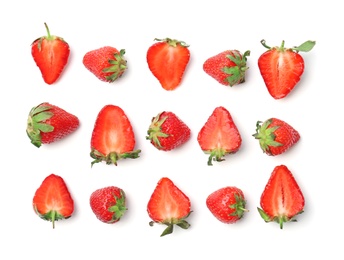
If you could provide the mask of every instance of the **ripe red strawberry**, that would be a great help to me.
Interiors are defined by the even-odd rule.
[[[62,177],[54,174],[51,174],[45,178],[40,186],[36,191],[33,198],[33,207],[36,214],[41,218],[48,221],[51,221],[53,225],[53,229],[55,226],[55,222],[62,219],[66,219],[71,217],[74,210],[74,202],[67,187],[65,182]]]
[[[189,127],[179,118],[172,112],[163,111],[153,118],[148,130],[148,136],[145,138],[150,141],[153,146],[160,150],[169,151],[183,144],[189,140],[191,132]]]
[[[112,224],[118,222],[123,216],[127,210],[126,205],[126,199],[125,192],[120,188],[113,186],[109,186],[97,190],[92,193],[90,197],[90,205],[92,210],[96,216],[99,220],[105,223]]]
[[[124,48],[119,51],[115,48],[110,46],[106,46],[101,48],[90,51],[85,54],[83,58],[83,62],[84,66],[98,78],[102,81],[109,82],[113,82],[119,78],[123,75],[127,68],[127,62],[124,57],[125,52]]]
[[[40,37],[33,42],[31,46],[31,53],[34,60],[36,64],[40,70],[43,78],[45,82],[49,85],[55,83],[60,76],[66,65],[68,61],[70,50],[68,43],[62,38],[58,36],[51,35],[48,27],[46,23],[44,23],[47,31],[47,36]]]
[[[174,39],[167,38],[163,39],[154,39],[158,42],[149,47],[147,54],[147,60],[148,66],[153,75],[157,78],[161,85],[164,89],[170,91],[176,89],[181,83],[182,79],[190,58],[190,52],[188,48],[189,46],[185,42],[176,40]]]
[[[206,200],[206,204],[208,208],[215,217],[220,221],[227,224],[231,224],[236,222],[241,219],[246,211],[249,211],[245,208],[246,202],[244,194],[241,189],[233,186],[226,186],[228,187],[221,188],[212,193],[208,196]]]
[[[275,167],[261,196],[260,200],[260,204],[261,208],[258,208],[259,213],[265,222],[271,222],[273,221],[279,223],[281,230],[283,227],[283,223],[291,221],[296,221],[295,216],[303,212],[305,203],[304,197],[297,183],[289,169],[284,165],[280,165]]]
[[[240,51],[236,50],[227,50],[209,58],[204,62],[203,66],[203,70],[210,76],[220,83],[226,86],[233,86],[245,82],[245,75],[248,68],[246,65],[247,60],[247,56],[250,56],[250,51],[246,51],[243,55]]]
[[[210,154],[208,161],[208,165],[212,165],[212,160],[219,162],[224,161],[224,156],[228,154],[232,154],[237,152],[241,146],[242,141],[241,136],[233,120],[231,115],[228,110],[220,106],[221,107],[216,107],[198,134],[197,140],[200,146],[204,153]]]
[[[281,154],[285,152],[299,141],[300,135],[292,126],[282,120],[275,118],[270,118],[264,122],[258,121],[256,125],[256,133],[252,136],[259,140],[260,147],[265,154],[273,156]]]
[[[90,156],[95,160],[90,165],[104,161],[108,164],[112,164],[117,165],[117,161],[121,159],[131,158],[134,159],[139,157],[140,150],[134,150],[136,142],[131,123],[125,113],[120,107],[113,105],[107,105],[102,108],[97,117],[92,134],[91,141],[91,152]]]
[[[162,236],[170,234],[173,232],[173,226],[176,225],[184,229],[188,229],[190,225],[185,219],[191,214],[191,204],[189,199],[168,177],[164,177],[159,180],[154,191],[151,196],[147,206],[149,217],[153,220],[149,223],[151,227],[155,223],[167,225],[167,227],[161,235]]]
[[[44,102],[32,108],[28,116],[26,132],[32,143],[37,147],[39,147],[43,144],[48,144],[59,140],[74,132],[79,126],[79,119],[74,115],[56,106],[46,102]]]
[[[302,75],[304,71],[304,61],[303,57],[298,52],[307,52],[311,50],[315,45],[315,41],[307,41],[299,46],[298,47],[286,48],[283,40],[280,47],[270,47],[265,44],[265,40],[260,41],[265,48],[269,49],[261,55],[258,60],[258,65],[259,69],[269,93],[275,99],[279,99],[283,98],[289,94],[300,80]]]

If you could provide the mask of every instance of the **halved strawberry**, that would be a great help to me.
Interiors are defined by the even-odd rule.
[[[117,161],[121,159],[132,158],[134,159],[139,157],[140,150],[134,150],[136,142],[134,132],[131,123],[121,107],[113,105],[105,105],[98,114],[91,137],[91,152],[90,156],[95,160],[90,165],[104,161],[108,164],[112,164],[117,165]]]

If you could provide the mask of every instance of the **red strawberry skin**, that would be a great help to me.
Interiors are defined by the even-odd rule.
[[[62,38],[58,36],[51,35],[48,27],[46,23],[44,23],[47,31],[47,36],[44,36],[37,39],[31,44],[31,53],[34,60],[36,64],[40,70],[43,78],[46,83],[50,85],[56,82],[61,75],[68,61],[70,53],[70,48],[68,43]]]
[[[90,51],[85,54],[83,58],[83,62],[84,66],[100,80],[106,82],[113,82],[120,78],[127,69],[127,62],[125,58],[124,59],[125,50],[123,49],[119,51],[114,47],[109,46],[105,46],[100,48]]]
[[[191,135],[191,131],[189,127],[178,117],[177,117],[175,113],[168,111],[163,111],[153,118],[150,126],[147,133],[146,139],[150,140],[151,144],[159,150],[165,151],[169,151],[174,149],[180,146],[185,143],[189,140]]]
[[[300,135],[298,131],[294,129],[291,125],[282,120],[275,118],[271,118],[263,122],[258,121],[256,125],[256,133],[252,135],[259,141],[260,146],[264,153],[271,156],[275,156],[284,153],[297,143],[300,139]]]
[[[164,89],[169,91],[174,90],[180,85],[187,66],[189,62],[190,58],[190,52],[188,48],[189,47],[185,42],[176,40],[174,39],[166,38],[164,39],[154,39],[158,42],[149,47],[146,58],[147,58],[148,67],[152,73],[159,81],[161,85]]]
[[[247,56],[250,56],[250,51],[246,51],[243,55],[239,50],[227,50],[209,58],[204,62],[203,66],[203,70],[210,76],[223,85],[228,86],[233,86],[245,82],[245,75],[248,68],[246,65],[247,60]]]
[[[285,48],[283,40],[280,47],[270,47],[265,44],[265,40],[260,41],[264,47],[269,49],[261,55],[258,60],[258,65],[259,69],[268,91],[271,96],[275,99],[280,99],[286,97],[294,88],[300,80],[302,75],[304,71],[304,67],[305,63],[303,57],[298,53],[301,51],[308,52],[314,47],[315,43],[314,41],[308,41],[304,43],[298,47],[290,48]]]
[[[275,167],[269,179],[261,196],[260,201],[261,208],[257,208],[262,218],[267,222],[273,221],[279,223],[281,230],[285,222],[295,221],[295,216],[303,212],[305,203],[304,197],[302,192],[299,186],[294,177],[288,168],[284,165],[280,165]]]
[[[230,154],[236,153],[241,147],[242,139],[237,127],[231,115],[227,109],[221,106],[215,108],[213,112],[199,132],[197,138],[199,144],[204,153],[209,154],[208,165],[212,165],[212,160],[219,162],[223,161],[225,155]]]
[[[80,124],[78,117],[55,105],[53,105],[47,102],[44,102],[32,108],[29,114],[27,122],[27,127],[26,132],[31,141],[31,143],[37,147],[39,147],[43,144],[47,144],[52,143],[64,138],[72,133],[76,131]]]
[[[132,158],[134,159],[139,157],[140,150],[134,150],[136,144],[135,135],[130,121],[121,107],[113,105],[105,105],[98,114],[93,130],[91,140],[91,156],[94,160],[91,165],[99,162],[104,161],[108,164],[112,164],[117,165],[118,159]]]
[[[157,184],[157,185],[151,196],[147,206],[147,211],[149,216],[152,220],[150,223],[151,227],[155,223],[167,225],[167,227],[161,235],[162,236],[173,233],[173,226],[176,225],[184,229],[188,229],[190,225],[185,219],[190,215],[191,211],[191,203],[189,198],[167,177],[162,177]]]
[[[33,208],[36,214],[41,218],[45,220],[53,222],[53,229],[55,226],[55,222],[62,219],[66,219],[71,217],[74,211],[74,202],[63,178],[55,174],[51,174],[45,178],[40,186],[36,191],[33,198]]]
[[[127,210],[126,205],[126,198],[125,193],[122,189],[115,186],[110,186],[95,190],[90,197],[90,205],[93,212],[100,221],[109,224],[113,224],[118,222],[123,216]]]
[[[246,202],[244,194],[242,190],[236,187],[232,186],[228,186],[219,189],[215,191],[208,196],[206,200],[206,204],[211,213],[220,221],[227,224],[231,224],[235,223],[242,218],[244,214],[247,210],[245,208]]]

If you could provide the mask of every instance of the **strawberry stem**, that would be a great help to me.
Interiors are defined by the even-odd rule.
[[[46,23],[44,23],[47,33],[47,38],[50,39],[52,38],[50,32],[50,31]]]

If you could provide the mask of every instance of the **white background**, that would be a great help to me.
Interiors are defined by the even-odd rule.
[[[311,259],[316,256],[320,259],[343,259],[341,246],[343,206],[342,169],[343,126],[342,115],[342,32],[343,16],[338,1],[273,1],[132,1],[21,1],[4,1],[0,9],[1,43],[1,130],[2,142],[1,155],[2,165],[0,185],[1,213],[0,226],[1,246],[0,259],[106,259],[147,259],[215,259],[220,258]],[[125,111],[134,128],[138,149],[142,150],[140,158],[119,161],[118,166],[99,164],[90,167],[90,139],[96,115],[105,104],[118,105]],[[260,42],[263,38],[269,46],[280,45],[283,39],[286,47],[298,46],[307,40],[316,40],[316,45],[310,53],[302,53],[305,60],[305,71],[301,81],[290,95],[282,100],[274,100],[268,93],[258,70],[257,59],[266,50]],[[297,217],[298,221],[285,224],[282,231],[276,223],[265,223],[258,214],[260,196],[274,167],[283,163],[292,171],[304,194],[306,202],[305,212]],[[168,176],[191,200],[193,212],[188,219],[191,226],[187,231],[176,227],[173,234],[160,238],[164,226],[156,225],[150,228],[146,205],[159,179]],[[191,59],[180,87],[172,92],[164,91],[148,69],[145,54],[155,38],[176,38],[190,44]],[[226,161],[207,167],[207,156],[201,151],[197,142],[197,134],[215,107],[222,105],[229,110],[241,134],[243,141],[240,152],[226,157]],[[81,124],[76,132],[57,143],[36,148],[30,142],[25,132],[27,116],[32,107],[46,100],[78,116]],[[32,210],[32,198],[43,179],[52,173],[62,176],[68,186],[75,203],[75,212],[70,219],[57,222],[54,230],[51,223],[41,220]],[[69,62],[59,81],[53,85],[45,84],[31,56],[31,42],[46,34],[44,22],[48,24],[51,34],[61,36],[69,43],[71,50]],[[151,118],[163,110],[174,111],[192,130],[191,139],[180,148],[169,152],[157,151],[145,138]],[[202,71],[202,64],[207,58],[227,49],[250,50],[246,83],[231,88],[222,86]],[[257,142],[253,137],[256,121],[270,118],[277,117],[291,124],[302,135],[299,143],[286,153],[276,157],[270,157],[262,153]],[[121,79],[112,84],[99,81],[81,64],[85,52],[110,44],[119,49],[125,49],[128,69]],[[249,211],[241,221],[231,225],[222,224],[212,216],[205,204],[206,197],[212,192],[224,186],[238,186],[245,194]],[[89,207],[89,196],[96,189],[110,185],[121,187],[126,191],[128,210],[120,222],[110,226],[97,220]]]

